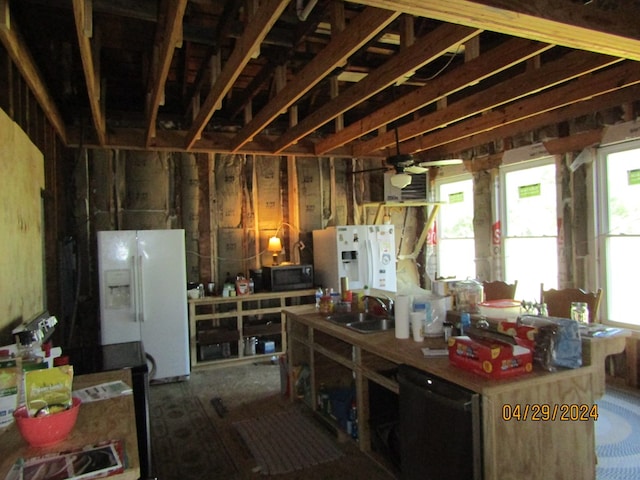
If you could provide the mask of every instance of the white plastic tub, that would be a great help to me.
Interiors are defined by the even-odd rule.
[[[501,319],[505,319],[509,321],[516,321],[520,313],[521,302],[509,299],[503,299],[501,300],[492,300],[483,302],[478,305],[479,310],[479,314],[488,318]]]

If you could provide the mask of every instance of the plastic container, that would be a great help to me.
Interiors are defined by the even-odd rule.
[[[510,321],[516,321],[520,313],[521,303],[517,301],[509,299],[503,299],[499,300],[491,300],[483,302],[478,305],[480,315],[482,315],[488,318],[503,319]]]
[[[33,447],[41,447],[53,445],[65,439],[75,426],[81,403],[79,398],[74,397],[72,406],[68,409],[60,412],[38,417],[29,417],[26,405],[24,405],[16,409],[13,414],[18,429],[24,439]]]
[[[472,279],[467,279],[456,283],[455,289],[456,303],[456,310],[460,312],[477,313],[478,311],[478,305],[484,301],[484,289],[481,283]]]

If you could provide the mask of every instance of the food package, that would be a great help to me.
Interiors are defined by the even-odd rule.
[[[527,315],[519,317],[518,325],[522,327],[536,328],[534,354],[534,360],[548,371],[555,371],[558,367],[567,368],[578,368],[582,366],[582,344],[578,322],[567,318]]]
[[[467,336],[452,336],[448,342],[448,351],[450,363],[454,365],[485,377],[494,379],[509,378],[531,372],[533,358],[531,350],[519,345],[513,345],[496,341],[473,339]]]
[[[14,358],[4,357],[0,359],[0,429],[9,425],[13,422],[13,412],[17,407],[18,388],[21,368],[19,364],[19,358]]]
[[[69,408],[72,404],[73,365],[62,365],[53,368],[28,371],[24,373],[25,397],[25,402],[28,410],[29,416],[36,416],[42,413],[53,413]]]

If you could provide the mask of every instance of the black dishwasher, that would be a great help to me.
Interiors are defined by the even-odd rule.
[[[401,480],[480,480],[482,476],[482,459],[480,395],[436,376],[406,365],[400,365],[398,369],[399,396]]]

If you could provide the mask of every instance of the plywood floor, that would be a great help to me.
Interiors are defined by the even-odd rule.
[[[268,362],[214,369],[200,369],[193,372],[188,382],[188,390],[190,395],[197,395],[219,434],[238,471],[237,475],[234,479],[258,479],[301,480],[358,479],[387,480],[396,478],[390,471],[359,451],[355,443],[349,439],[336,439],[336,444],[345,453],[340,459],[296,472],[272,476],[264,475],[257,471],[255,461],[237,431],[233,426],[234,422],[289,408],[291,404],[281,394],[280,366]],[[225,411],[222,417],[210,401],[218,397]],[[202,472],[202,479],[212,479],[206,472]],[[163,477],[161,480],[174,480]]]

